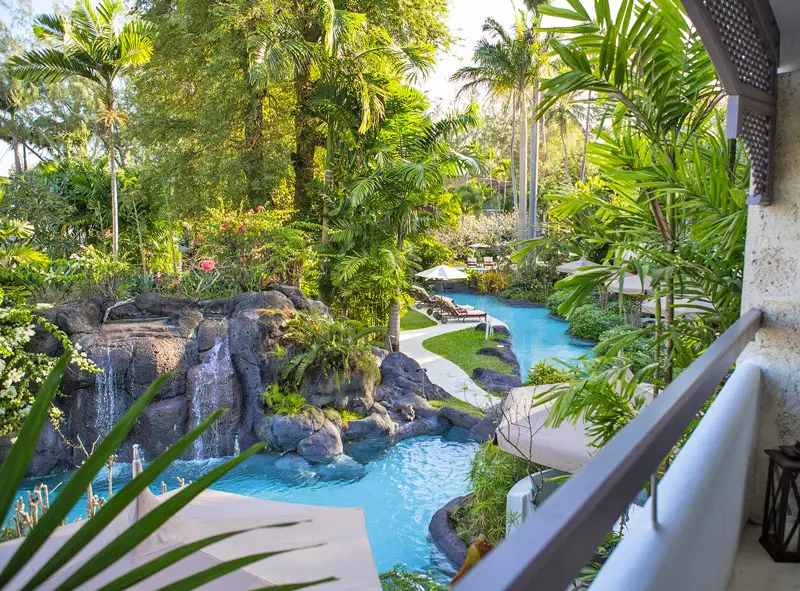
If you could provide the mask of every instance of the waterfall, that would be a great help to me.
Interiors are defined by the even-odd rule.
[[[96,396],[96,414],[94,427],[97,435],[106,436],[119,417],[117,401],[117,376],[111,354],[112,348],[107,343],[103,358],[98,364],[103,371],[96,376],[95,392]]]
[[[224,385],[224,380],[219,380],[223,375],[226,363],[230,366],[230,358],[226,339],[218,338],[213,348],[205,354],[206,360],[191,370],[195,371],[191,413],[193,420],[192,428],[196,427],[212,412],[224,405],[220,403],[220,386]],[[221,432],[219,421],[215,421],[194,443],[193,450],[195,459],[203,459],[221,456]]]

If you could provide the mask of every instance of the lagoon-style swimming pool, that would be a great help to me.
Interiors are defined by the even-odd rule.
[[[567,361],[585,354],[592,347],[566,334],[567,324],[550,316],[546,307],[514,306],[504,303],[494,296],[473,294],[446,294],[460,305],[469,305],[482,310],[507,325],[512,334],[512,348],[518,358],[523,381],[526,377],[528,370],[533,364],[544,359],[554,358]]]
[[[277,454],[259,454],[248,459],[217,482],[212,488],[234,493],[277,501],[337,507],[360,507],[364,509],[369,539],[378,571],[385,572],[398,563],[405,563],[411,571],[432,571],[439,576],[452,575],[455,571],[444,556],[429,539],[427,529],[434,512],[455,497],[465,494],[468,489],[467,475],[478,444],[467,439],[465,430],[453,428],[444,436],[422,436],[405,440],[389,448],[383,444],[372,442],[355,445],[345,449],[346,453],[364,463],[364,470],[350,479],[327,479],[315,471],[297,470],[297,464],[291,463],[284,469]],[[176,475],[193,482],[224,459],[177,462],[151,487],[154,493],[159,494],[161,480],[167,483],[170,490],[176,487]],[[44,481],[51,489],[70,475],[61,474],[27,480],[22,490],[29,490]],[[130,464],[118,464],[115,468],[114,489],[119,491],[130,478]],[[108,475],[103,471],[93,484],[95,494],[106,496]],[[85,495],[70,515],[70,522],[85,513]]]

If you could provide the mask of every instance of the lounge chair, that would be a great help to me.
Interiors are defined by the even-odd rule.
[[[468,257],[466,260],[466,268],[479,268],[479,264],[477,258],[475,257]]]
[[[490,268],[496,268],[496,264],[492,256],[486,256],[485,255],[483,264],[485,268],[489,269]]]
[[[412,285],[410,289],[411,294],[415,300],[415,308],[420,310],[427,305],[431,303],[432,296],[423,288],[417,285]]]
[[[461,319],[463,323],[468,319],[481,319],[485,320],[487,317],[487,313],[476,309],[467,309],[457,305],[452,300],[446,300],[444,304],[447,316],[442,316],[441,321],[442,323],[446,323],[448,319],[448,315],[456,319]]]

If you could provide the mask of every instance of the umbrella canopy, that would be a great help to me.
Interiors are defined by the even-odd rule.
[[[321,590],[362,590],[377,591],[381,589],[367,536],[363,511],[359,509],[341,509],[268,501],[207,489],[133,550],[95,577],[80,589],[94,590],[139,566],[179,546],[217,534],[241,530],[251,530],[210,545],[137,584],[136,590],[158,589],[223,562],[253,554],[296,548],[302,549],[273,556],[243,567],[203,586],[203,590],[220,591],[243,590],[323,579],[332,576],[339,580],[312,587]],[[53,588],[144,515],[155,508],[172,493],[157,497],[147,490],[47,583],[45,588]],[[32,561],[12,579],[9,589],[17,589],[84,525],[85,521],[58,527]],[[0,544],[0,565],[6,563],[22,541],[18,539]],[[277,529],[263,527],[288,522],[297,524]]]
[[[674,298],[673,312],[675,316],[684,315],[697,315],[700,311],[707,310],[713,310],[713,305],[709,299],[704,297],[690,299],[688,298]],[[655,300],[645,300],[642,305],[642,312],[655,315]],[[666,315],[667,304],[666,301],[666,296],[661,296],[661,313],[662,317]]]
[[[622,293],[626,295],[643,295],[650,290],[652,282],[651,277],[644,277],[643,281],[640,276],[632,274],[626,274],[623,280]],[[620,283],[617,276],[606,285],[606,289],[610,292],[616,293],[620,293]]]
[[[470,244],[470,248],[476,249],[481,248],[490,248],[490,246],[486,244],[482,243],[480,243]]]
[[[577,272],[584,268],[598,265],[582,257],[578,260],[569,262],[557,266],[556,269],[559,272],[567,274],[572,274]]]
[[[464,279],[468,278],[467,274],[459,270],[446,265],[440,265],[416,274],[416,276],[426,279],[444,281]]]

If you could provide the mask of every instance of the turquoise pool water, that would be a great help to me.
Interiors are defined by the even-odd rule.
[[[547,309],[523,306],[513,306],[503,303],[494,296],[470,294],[447,294],[459,305],[470,305],[482,310],[506,324],[512,333],[512,347],[518,358],[523,379],[527,376],[527,370],[536,362],[546,359],[555,358],[565,361],[578,357],[586,353],[592,347],[566,334],[567,324],[551,317]]]
[[[448,561],[428,538],[427,528],[434,512],[454,497],[465,494],[468,488],[466,480],[470,464],[478,444],[467,440],[465,431],[453,428],[445,436],[423,436],[406,440],[388,448],[375,444],[352,446],[344,451],[366,465],[363,476],[347,480],[323,480],[317,473],[279,470],[275,465],[279,457],[275,454],[261,454],[250,458],[215,484],[216,489],[271,500],[338,507],[364,507],[369,538],[378,570],[383,573],[399,563],[405,563],[410,570],[431,570],[441,574],[454,572]],[[176,486],[176,475],[192,481],[224,460],[176,462],[162,477],[171,490]],[[23,490],[28,490],[40,482],[45,482],[51,488],[68,477],[69,473],[28,480]],[[130,465],[120,464],[115,469],[114,488],[118,490],[129,480]],[[95,494],[104,495],[107,489],[107,477],[104,471],[93,484]],[[73,520],[85,512],[85,497],[69,517]],[[160,484],[155,484],[153,492],[160,492]]]

